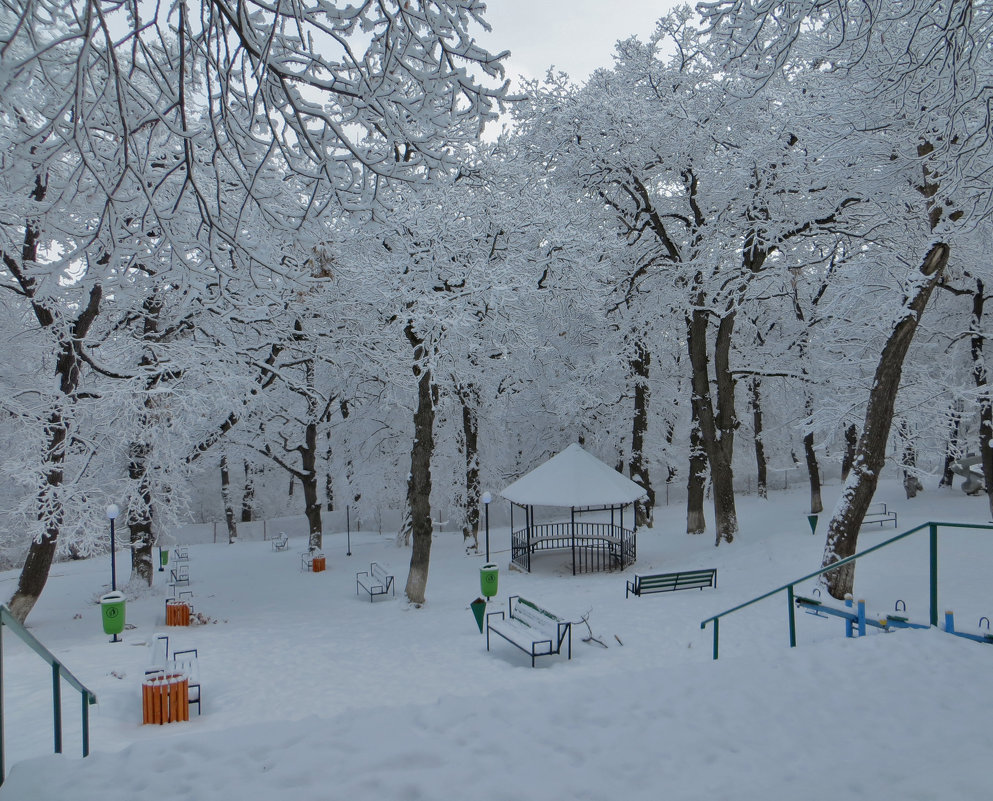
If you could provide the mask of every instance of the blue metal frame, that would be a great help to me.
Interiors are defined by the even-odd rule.
[[[87,688],[43,645],[29,632],[5,605],[0,605],[0,786],[5,778],[3,682],[3,628],[7,627],[51,666],[52,678],[54,733],[54,753],[62,753],[62,724],[61,679],[65,681],[81,694],[82,747],[82,757],[89,755],[89,705],[97,703],[96,695]]]
[[[928,522],[888,539],[883,542],[845,558],[722,612],[701,622],[699,627],[705,630],[708,623],[713,623],[713,646],[712,659],[717,660],[719,653],[719,622],[721,618],[781,592],[787,592],[790,647],[796,647],[794,604],[794,589],[796,585],[846,565],[887,546],[921,531],[927,529],[929,533],[929,576],[930,586],[929,621],[931,626],[938,626],[938,559],[937,555],[938,527],[957,528],[976,530],[993,530],[993,525],[940,522]]]

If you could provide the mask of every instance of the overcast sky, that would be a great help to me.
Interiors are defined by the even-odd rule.
[[[507,63],[508,73],[542,78],[550,65],[568,73],[575,82],[583,82],[595,68],[611,66],[615,41],[634,35],[644,39],[653,32],[655,21],[676,4],[676,0],[487,0],[486,16],[493,28],[492,33],[481,35],[478,40],[492,51],[511,50],[511,57]]]

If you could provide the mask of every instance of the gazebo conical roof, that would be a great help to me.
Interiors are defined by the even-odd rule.
[[[505,499],[522,506],[552,506],[565,507],[618,506],[632,503],[647,494],[643,488],[574,443],[541,465],[511,484],[500,493]]]

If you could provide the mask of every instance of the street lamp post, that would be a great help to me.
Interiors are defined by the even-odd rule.
[[[493,499],[489,491],[483,493],[482,497],[482,501],[484,505],[485,529],[485,538],[486,562],[488,565],[490,561],[489,540],[489,505]]]
[[[115,518],[119,515],[120,509],[116,504],[110,504],[106,510],[106,514],[110,521],[110,540],[111,558],[112,578],[111,587],[112,591],[116,591],[116,555],[115,532]]]

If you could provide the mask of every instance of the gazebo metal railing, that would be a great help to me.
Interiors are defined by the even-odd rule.
[[[545,550],[571,550],[573,574],[622,569],[636,561],[636,536],[634,531],[613,523],[574,521],[549,523],[531,524],[512,532],[511,541],[511,561],[526,571],[531,571],[531,557],[535,552]]]

